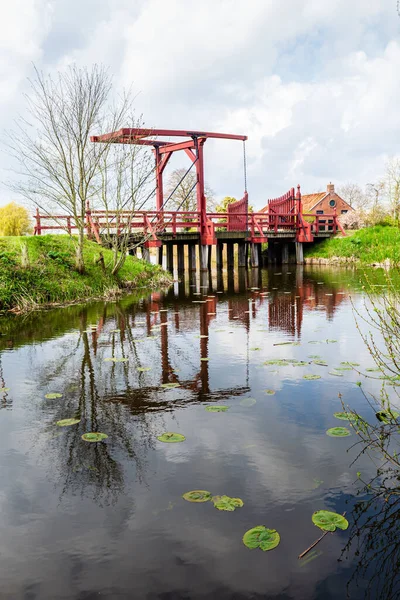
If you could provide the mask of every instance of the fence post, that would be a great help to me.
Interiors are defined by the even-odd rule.
[[[36,228],[35,234],[37,235],[41,235],[41,220],[38,206],[36,209],[36,213],[35,217],[36,221]]]

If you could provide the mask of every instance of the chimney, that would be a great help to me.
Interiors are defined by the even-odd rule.
[[[335,189],[334,191],[334,184],[333,184],[330,182],[327,186],[327,192],[330,193],[334,193]]]

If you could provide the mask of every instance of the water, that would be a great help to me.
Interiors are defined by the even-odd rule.
[[[0,393],[0,437],[1,441],[0,598],[54,600],[69,599],[236,599],[342,599],[358,560],[351,553],[338,563],[349,532],[330,533],[303,562],[297,558],[321,533],[310,521],[313,511],[324,508],[351,515],[357,492],[357,470],[366,478],[374,475],[375,466],[366,456],[350,465],[357,453],[354,436],[337,440],[326,435],[327,428],[348,424],[333,418],[333,412],[342,410],[340,398],[362,414],[369,411],[355,382],[362,380],[365,389],[377,393],[381,383],[352,371],[341,371],[342,377],[328,374],[343,361],[360,362],[363,370],[374,365],[356,329],[352,304],[363,313],[362,287],[355,271],[293,269],[253,272],[235,279],[201,277],[142,299],[127,297],[116,303],[100,303],[0,320],[0,387],[11,389]],[[195,505],[182,499],[182,494],[194,488],[241,498],[245,505],[234,512],[217,511],[210,502]],[[282,543],[272,552],[250,551],[242,543],[242,535],[250,528],[261,524],[279,531]],[[279,358],[312,361],[310,355],[319,355],[329,366],[265,366],[264,361]],[[107,433],[109,439],[96,445],[84,442],[80,436],[89,430]],[[164,444],[156,437],[168,430],[186,435],[184,443]],[[55,424],[59,419],[80,417],[80,424],[62,428]],[[217,403],[230,406],[226,413],[209,413],[204,407]],[[366,581],[352,587],[352,599],[364,598]],[[247,397],[257,400],[250,408],[239,403]],[[322,376],[313,382],[303,378],[306,373]],[[110,357],[129,358],[128,362],[107,362]],[[46,393],[61,393],[63,398],[45,399]],[[160,385],[175,382],[181,386],[168,390]],[[279,345],[292,340],[300,345]]]

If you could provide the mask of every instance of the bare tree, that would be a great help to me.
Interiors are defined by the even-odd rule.
[[[89,69],[72,65],[55,77],[47,76],[35,68],[35,78],[30,81],[31,88],[26,98],[29,120],[21,119],[17,122],[16,131],[8,133],[7,143],[18,162],[20,179],[17,183],[11,183],[10,187],[27,199],[34,202],[42,211],[49,213],[57,208],[71,216],[78,230],[76,267],[80,273],[84,271],[83,249],[86,202],[95,195],[98,176],[112,140],[105,144],[94,144],[90,142],[90,134],[103,129],[106,124],[110,131],[116,131],[123,125],[131,110],[132,98],[130,94],[123,96],[112,109],[108,104],[112,89],[112,79],[104,67],[95,65]]]
[[[186,211],[197,211],[196,189],[197,177],[195,172],[184,169],[177,169],[170,174],[166,187],[165,194],[165,200],[170,196],[168,203],[165,207],[166,210],[172,209]],[[209,208],[214,208],[214,193],[206,183],[205,188],[205,195],[207,199],[207,204]]]
[[[377,223],[387,215],[387,211],[384,203],[384,199],[385,185],[384,181],[378,181],[375,183],[368,183],[366,186],[366,192],[370,200],[370,208],[366,218],[366,223],[369,225],[374,225]]]
[[[368,207],[370,203],[370,199],[369,195],[365,193],[361,187],[357,184],[349,182],[338,188],[338,195],[344,199],[354,210],[361,211],[365,211]]]
[[[385,186],[385,191],[392,218],[396,224],[399,224],[400,210],[400,158],[393,157],[386,163],[386,170],[384,182]]]

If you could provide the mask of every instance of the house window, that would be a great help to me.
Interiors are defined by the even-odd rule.
[[[349,210],[341,210],[341,214],[346,214],[348,211]]]
[[[336,205],[336,201],[334,200],[330,200],[329,204],[331,207],[335,207]]]
[[[316,213],[318,215],[324,214],[324,211],[322,210],[317,210]]]

